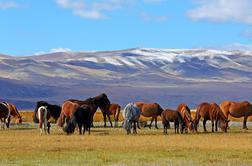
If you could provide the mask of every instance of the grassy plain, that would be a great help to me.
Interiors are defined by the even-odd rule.
[[[61,129],[53,125],[51,135],[46,135],[40,136],[36,124],[31,123],[24,125],[12,125],[10,129],[6,130],[0,129],[0,165],[65,165],[156,165],[245,165],[252,165],[252,126],[249,126],[250,130],[241,130],[241,126],[231,126],[231,130],[227,133],[217,132],[219,133],[205,133],[191,134],[175,135],[172,128],[167,136],[162,134],[162,129],[150,129],[146,128],[139,130],[137,135],[126,135],[124,130],[120,128],[99,128],[101,127],[92,128],[91,135],[84,135],[80,136],[76,133],[72,135],[68,136],[63,133]],[[102,123],[96,122],[96,125],[101,125]],[[96,118],[99,120],[99,113]]]

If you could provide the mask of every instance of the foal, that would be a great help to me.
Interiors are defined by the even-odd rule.
[[[43,129],[45,134],[50,134],[50,122],[49,124],[48,120],[50,116],[50,113],[48,111],[47,106],[43,106],[39,107],[39,108],[37,112],[37,117],[39,121],[40,135],[44,134],[43,133]]]

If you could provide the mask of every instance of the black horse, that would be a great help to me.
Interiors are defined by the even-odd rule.
[[[52,118],[53,117],[57,122],[58,117],[59,118],[61,111],[61,107],[57,105],[53,105],[48,103],[44,101],[38,101],[36,104],[36,105],[33,116],[34,123],[39,123],[39,121],[37,117],[36,118],[36,114],[37,112],[39,107],[43,106],[47,106],[47,108]]]
[[[91,115],[92,127],[93,125],[93,117],[98,108],[98,106],[101,110],[103,115],[104,121],[104,127],[106,127],[106,117],[108,114],[108,119],[110,123],[110,124],[112,128],[112,123],[109,116],[110,115],[109,111],[110,103],[111,105],[110,101],[105,93],[103,93],[99,95],[91,98],[89,98],[83,101],[81,100],[77,100],[73,99],[67,100],[78,104],[81,106],[82,105],[88,105],[90,107]]]
[[[75,112],[74,112],[67,125],[64,129],[64,131],[68,134],[72,134],[74,131],[77,124],[79,129],[79,133],[81,136],[82,132],[82,125],[83,127],[83,134],[85,134],[85,132],[87,129],[90,135],[91,122],[92,124],[91,118],[91,114],[90,107],[87,105],[83,105],[79,107],[78,107]]]

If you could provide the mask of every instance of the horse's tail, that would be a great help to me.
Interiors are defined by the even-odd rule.
[[[62,127],[64,123],[64,120],[65,116],[63,112],[61,112],[60,116],[57,121],[57,125],[60,127]]]
[[[118,105],[115,116],[115,120],[118,121],[119,120],[119,116],[121,108],[121,107],[122,106]]]

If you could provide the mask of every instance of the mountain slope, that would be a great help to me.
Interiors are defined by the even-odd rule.
[[[217,91],[216,94],[222,96],[219,100],[224,98],[224,91],[229,93],[230,88],[242,85],[245,90],[252,81],[252,52],[240,51],[222,51],[216,50],[194,49],[189,50],[185,49],[142,49],[133,49],[113,51],[95,52],[63,52],[47,54],[37,56],[13,57],[0,54],[0,75],[2,81],[12,82],[10,83],[4,83],[1,93],[5,100],[17,101],[28,100],[31,102],[41,99],[49,100],[60,103],[65,99],[69,97],[78,97],[83,98],[91,96],[104,91],[111,93],[112,98],[124,104],[130,100],[129,95],[126,99],[123,93],[131,93],[134,100],[155,100],[163,92],[169,90],[173,95],[167,94],[163,94],[160,102],[164,104],[166,96],[173,97],[177,95],[172,92],[178,92],[180,98],[195,105],[196,103],[191,100],[197,101],[199,99],[189,99],[189,94],[194,92],[198,88],[208,92],[223,85],[221,92]],[[187,94],[183,93],[181,89],[185,90]],[[239,90],[239,94],[244,93]],[[210,93],[204,95],[208,97]],[[176,105],[178,101],[171,105]],[[239,95],[235,98],[239,99]]]

